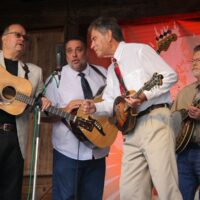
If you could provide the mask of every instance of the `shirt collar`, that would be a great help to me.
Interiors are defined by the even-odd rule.
[[[87,66],[85,70],[81,72],[85,74],[85,76],[88,76],[90,74],[90,70],[91,70],[88,63],[87,62]],[[72,70],[74,75],[76,76],[74,77],[79,77],[78,74],[81,73],[76,71],[72,69],[70,70]]]
[[[124,47],[126,43],[123,41],[121,41],[118,46],[114,54],[114,58],[118,61],[119,61],[123,51]]]

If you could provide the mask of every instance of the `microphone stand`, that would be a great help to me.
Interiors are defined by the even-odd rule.
[[[32,196],[32,200],[36,200],[36,189],[37,175],[38,161],[39,149],[40,135],[41,121],[41,117],[40,100],[44,94],[45,90],[45,89],[51,82],[55,75],[58,75],[58,77],[60,73],[56,70],[50,76],[49,80],[46,82],[42,91],[37,97],[33,106],[37,117],[37,125],[35,129],[36,131],[35,149],[34,160],[34,168],[33,183]]]
[[[36,198],[36,189],[37,173],[38,160],[39,148],[40,132],[40,127],[41,115],[41,111],[39,106],[38,104],[35,108],[35,112],[37,113],[37,121],[36,134],[35,155],[34,162],[35,160],[34,165],[34,172],[33,185],[32,196],[32,200],[35,200]]]

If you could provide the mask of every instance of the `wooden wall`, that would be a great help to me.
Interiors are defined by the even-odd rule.
[[[56,46],[64,41],[64,31],[61,29],[51,29],[47,30],[34,31],[30,33],[31,40],[27,47],[26,55],[24,57],[24,61],[31,62],[39,66],[43,69],[44,80],[55,70],[56,64]],[[36,195],[38,200],[43,199],[50,200],[51,198],[52,182],[51,184],[52,170],[52,155],[51,132],[51,125],[43,122],[41,124],[39,146],[37,180]],[[24,173],[23,196],[23,200],[27,200],[32,198],[30,193],[30,198],[27,199],[29,190],[33,190],[31,185],[29,189],[29,180],[30,181],[29,177],[31,166],[30,166],[32,159],[32,149],[34,145],[33,133],[34,125],[34,116],[33,113],[30,117],[31,125],[29,131],[29,139],[27,149],[27,156],[25,162]]]
[[[56,46],[64,41],[64,28],[60,28],[56,29],[47,29],[29,32],[28,33],[30,36],[30,42],[28,42],[27,47],[26,53],[24,56],[24,60],[27,62],[31,62],[41,67],[43,70],[44,79],[45,79],[55,70],[56,66]]]

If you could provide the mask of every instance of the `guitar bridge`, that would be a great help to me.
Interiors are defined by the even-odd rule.
[[[93,121],[93,123],[94,127],[98,130],[101,135],[105,136],[106,134],[104,132],[102,127],[100,123],[97,122],[99,121],[97,121],[91,117],[89,115],[89,119]]]

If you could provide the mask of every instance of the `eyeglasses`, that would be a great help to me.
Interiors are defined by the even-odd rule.
[[[22,37],[25,41],[29,41],[29,39],[28,35],[22,34],[18,32],[10,32],[6,33],[3,35],[14,34],[16,38],[21,38]]]
[[[195,58],[197,59],[193,59],[189,61],[189,62],[193,64],[193,63],[200,62],[200,58]]]

